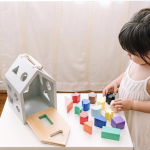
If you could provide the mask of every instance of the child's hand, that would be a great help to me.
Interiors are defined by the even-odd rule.
[[[113,104],[113,106],[117,108],[118,110],[119,111],[132,110],[133,103],[134,101],[130,99],[116,99]]]
[[[103,93],[103,97],[107,95],[106,94],[110,91],[108,90],[113,90],[115,95],[117,94],[117,83],[115,82],[110,83],[108,86],[107,86],[104,88]]]

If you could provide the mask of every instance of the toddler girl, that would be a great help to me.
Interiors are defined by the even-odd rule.
[[[122,47],[127,53],[131,61],[131,62],[126,71],[122,74],[110,84],[103,89],[103,96],[106,96],[109,90],[113,90],[115,95],[117,93],[117,89],[119,86],[119,99],[116,99],[113,104],[119,111],[124,111],[124,112],[128,126],[132,141],[135,143],[135,150],[150,150],[150,8],[141,10],[133,16],[133,18],[123,26],[119,34],[119,41]]]

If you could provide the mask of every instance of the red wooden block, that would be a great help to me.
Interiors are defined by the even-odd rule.
[[[73,103],[77,103],[80,102],[80,94],[78,93],[73,93],[72,96]]]
[[[88,121],[88,113],[86,112],[81,112],[80,115],[80,124],[84,125],[85,124],[83,123]]]

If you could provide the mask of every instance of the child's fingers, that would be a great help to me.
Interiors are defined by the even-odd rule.
[[[123,101],[120,99],[116,99],[114,102]]]
[[[106,96],[106,89],[104,89],[103,92],[103,97]]]
[[[115,105],[122,105],[122,101],[117,101],[119,102],[114,102]]]
[[[115,85],[114,88],[114,93],[116,96],[117,92],[117,85]]]
[[[121,108],[122,110],[122,105],[115,105],[115,108]]]

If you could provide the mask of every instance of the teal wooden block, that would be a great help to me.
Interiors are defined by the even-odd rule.
[[[75,108],[75,114],[81,115],[79,114],[81,113],[83,109],[81,105],[76,105]]]
[[[99,106],[94,106],[96,107],[91,108],[91,116],[95,117],[96,116],[100,114],[101,114],[102,105],[97,105]]]
[[[119,141],[120,137],[120,131],[122,130],[115,128],[103,126],[102,128],[101,137],[102,138],[110,139]]]

